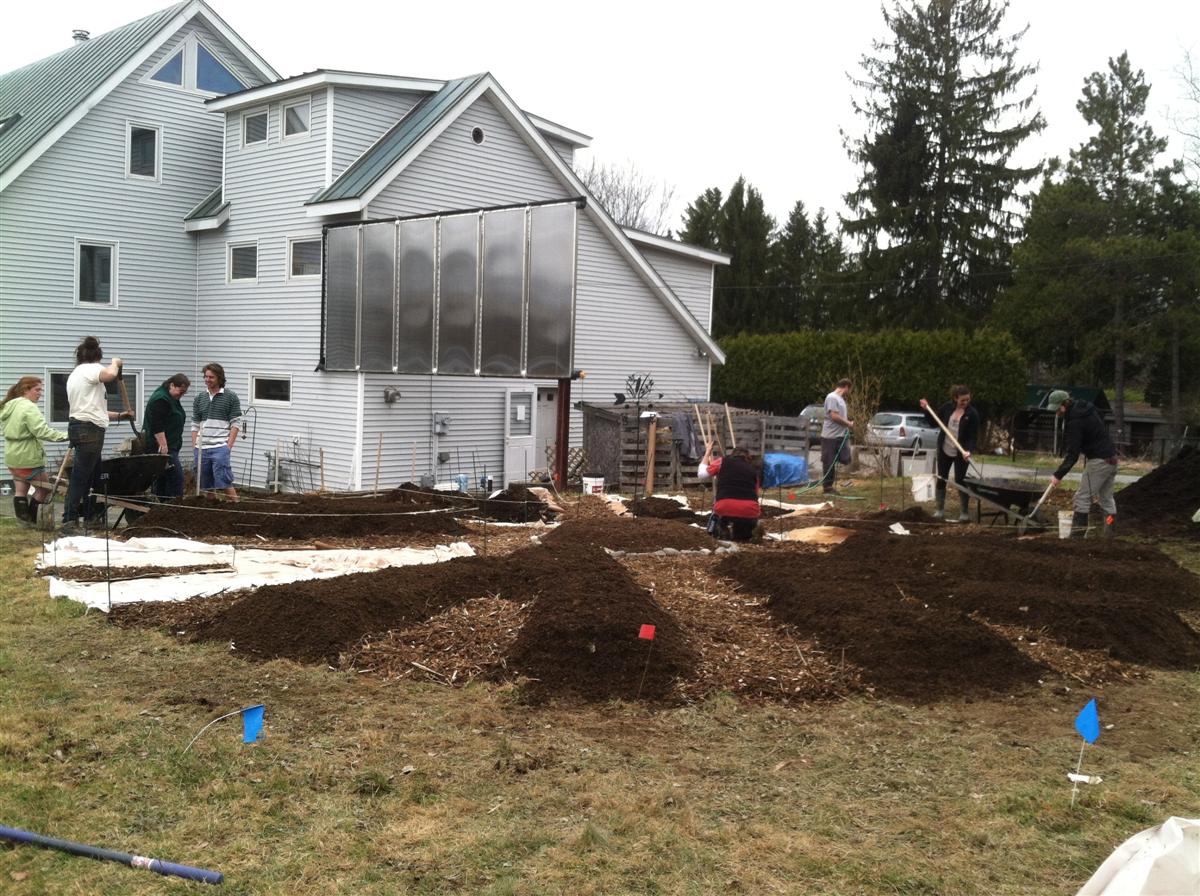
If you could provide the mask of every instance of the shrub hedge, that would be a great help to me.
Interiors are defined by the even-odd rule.
[[[1028,364],[1010,333],[983,329],[974,332],[891,330],[868,333],[837,331],[800,331],[776,334],[741,334],[719,342],[727,357],[726,365],[713,367],[713,399],[783,415],[796,415],[806,404],[821,403],[840,377],[866,376],[880,379],[883,409],[915,408],[921,396],[938,406],[947,399],[949,387],[960,382],[972,388],[973,402],[992,420],[1016,410],[1024,398]]]

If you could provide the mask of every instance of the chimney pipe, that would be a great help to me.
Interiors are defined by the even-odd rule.
[[[80,29],[76,29],[72,31],[72,36],[76,44],[86,42],[90,37],[90,33],[88,30]]]

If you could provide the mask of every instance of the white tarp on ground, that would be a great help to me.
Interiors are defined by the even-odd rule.
[[[1200,819],[1170,817],[1163,824],[1133,836],[1117,848],[1078,892],[1077,896],[1175,896],[1200,893]]]
[[[152,578],[94,582],[80,582],[50,576],[50,596],[70,599],[104,611],[111,605],[148,601],[176,601],[265,585],[337,576],[392,567],[434,563],[475,554],[472,547],[463,541],[426,549],[384,549],[282,550],[244,549],[174,538],[144,538],[107,542],[107,563],[113,567],[113,579],[120,579],[120,567],[154,566],[158,567],[214,565],[214,571]],[[82,566],[104,569],[106,565],[106,539],[73,537],[48,545],[38,564],[39,568]]]

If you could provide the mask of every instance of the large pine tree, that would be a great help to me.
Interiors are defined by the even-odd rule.
[[[1005,284],[1011,243],[1018,233],[1017,190],[1037,175],[1040,166],[1018,167],[1011,158],[1024,139],[1045,127],[1040,113],[1031,112],[1034,94],[1022,91],[1022,81],[1037,68],[1016,63],[1017,45],[1024,31],[1005,35],[1000,28],[1009,4],[990,0],[931,0],[907,4],[899,1],[883,14],[893,38],[874,43],[874,53],[861,59],[865,77],[855,82],[864,94],[853,106],[866,120],[866,135],[848,142],[849,157],[863,168],[857,188],[845,196],[853,215],[842,222],[847,235],[860,240],[863,287],[876,324],[921,327],[971,326],[986,311]]]

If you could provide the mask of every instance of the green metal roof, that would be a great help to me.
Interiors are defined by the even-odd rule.
[[[390,130],[340,175],[331,185],[315,195],[306,205],[360,197],[375,183],[451,110],[463,96],[469,92],[486,76],[481,74],[446,82],[442,89],[420,101]]]
[[[127,25],[75,45],[52,56],[0,76],[0,121],[19,114],[21,118],[0,134],[0,171],[5,170],[21,157],[143,47],[148,40],[189,3],[182,2]]]
[[[223,200],[223,188],[219,185],[185,216],[185,221],[215,217],[228,203]]]

